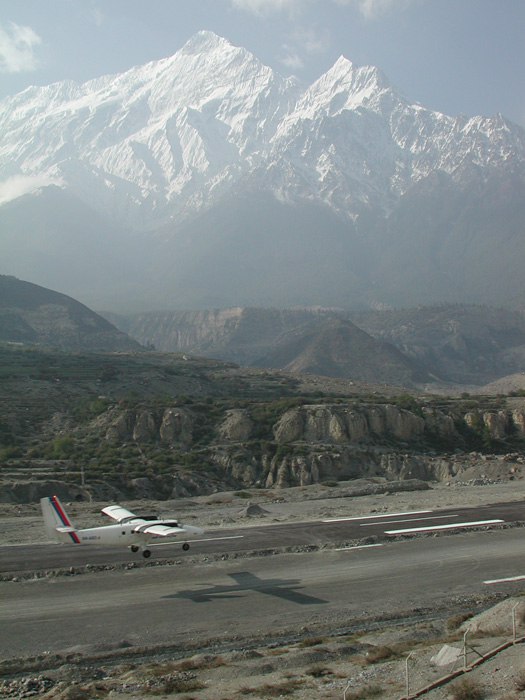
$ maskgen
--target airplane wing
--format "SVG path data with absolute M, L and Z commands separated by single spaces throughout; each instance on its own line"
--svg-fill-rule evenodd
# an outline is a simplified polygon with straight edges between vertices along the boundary
M 128 520 L 137 519 L 137 516 L 123 507 L 117 505 L 114 505 L 103 508 L 101 512 L 118 521 L 119 523 L 123 521 Z
M 174 527 L 166 525 L 158 524 L 153 524 L 146 527 L 143 526 L 145 525 L 141 525 L 133 531 L 138 532 L 144 534 L 148 534 L 166 537 L 169 536 L 175 536 L 186 532 L 185 528 L 179 527 Z

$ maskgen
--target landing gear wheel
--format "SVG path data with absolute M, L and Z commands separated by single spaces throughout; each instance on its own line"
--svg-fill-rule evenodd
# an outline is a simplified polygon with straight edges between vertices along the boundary
M 189 550 L 190 546 L 187 542 L 185 543 L 183 543 L 182 548 L 185 551 Z
M 130 548 L 133 553 L 136 553 L 139 549 L 140 548 L 136 545 L 131 545 L 131 547 Z
M 147 559 L 148 558 L 151 556 L 151 551 L 147 549 L 146 548 L 143 552 L 143 557 Z

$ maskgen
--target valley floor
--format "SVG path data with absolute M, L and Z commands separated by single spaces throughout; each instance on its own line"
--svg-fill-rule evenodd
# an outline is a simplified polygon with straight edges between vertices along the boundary
M 310 486 L 271 490 L 248 489 L 244 491 L 218 493 L 206 496 L 168 501 L 130 501 L 120 504 L 133 511 L 153 510 L 161 516 L 176 517 L 183 522 L 194 523 L 205 528 L 226 528 L 253 523 L 292 522 L 318 520 L 323 518 L 363 516 L 368 514 L 482 505 L 492 503 L 518 501 L 525 498 L 525 479 L 520 474 L 510 479 L 505 464 L 496 459 L 496 467 L 485 465 L 483 472 L 465 474 L 445 484 L 433 483 L 425 490 L 403 491 L 355 496 L 356 490 L 366 494 L 367 490 L 389 483 L 384 479 L 362 479 L 330 485 L 315 484 Z M 0 504 L 0 545 L 46 541 L 39 504 Z M 68 503 L 68 512 L 77 527 L 93 527 L 111 522 L 99 511 L 107 503 Z
M 352 635 L 332 636 L 324 630 L 297 630 L 292 639 L 275 641 L 259 638 L 255 629 L 248 645 L 246 639 L 205 650 L 179 649 L 175 655 L 149 649 L 144 659 L 126 659 L 126 648 L 105 654 L 85 654 L 80 647 L 57 659 L 56 664 L 26 662 L 13 660 L 0 662 L 0 697 L 27 697 L 30 688 L 40 687 L 42 697 L 65 700 L 101 697 L 143 699 L 156 696 L 202 700 L 285 697 L 329 700 L 343 697 L 356 699 L 376 696 L 380 700 L 395 700 L 406 695 L 406 659 L 410 652 L 410 693 L 418 691 L 452 670 L 452 666 L 440 668 L 430 661 L 446 643 L 461 650 L 464 633 L 456 629 L 460 619 L 456 608 L 436 609 L 433 615 L 419 621 L 396 619 L 394 609 L 383 620 L 369 619 Z M 373 513 L 410 511 L 524 500 L 525 480 L 502 480 L 496 483 L 481 478 L 447 485 L 434 484 L 427 490 L 349 497 L 362 482 L 344 482 L 336 486 L 318 485 L 274 491 L 224 493 L 154 504 L 159 513 L 176 513 L 178 517 L 211 529 L 265 522 L 289 522 L 336 517 L 350 517 Z M 525 644 L 511 645 L 469 672 L 464 678 L 482 688 L 488 700 L 522 698 L 525 684 Z M 465 600 L 465 608 L 489 608 L 481 617 L 483 633 L 472 636 L 472 650 L 468 652 L 468 664 L 512 637 L 511 607 L 520 606 L 518 637 L 525 632 L 525 605 L 520 598 L 508 598 L 501 590 L 480 600 Z M 45 541 L 38 505 L 0 504 L 0 545 Z M 71 513 L 79 525 L 96 525 L 104 521 L 99 509 L 105 504 L 71 504 Z M 451 682 L 423 694 L 429 700 L 452 696 Z M 131 509 L 143 510 L 152 504 L 143 501 L 124 504 Z M 502 599 L 501 607 L 491 613 L 490 606 Z M 520 591 L 517 583 L 509 593 Z M 461 658 L 454 668 L 462 668 Z

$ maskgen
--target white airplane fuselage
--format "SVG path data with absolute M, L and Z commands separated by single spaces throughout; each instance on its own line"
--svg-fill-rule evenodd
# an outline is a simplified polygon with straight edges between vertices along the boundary
M 175 541 L 183 543 L 201 536 L 203 532 L 200 528 L 184 525 L 184 530 L 181 534 L 166 536 L 155 535 L 144 533 L 134 531 L 132 525 L 120 524 L 110 525 L 84 529 L 77 529 L 75 532 L 81 544 L 90 544 L 130 546 L 134 544 L 143 545 L 156 541 L 171 542 Z M 66 542 L 75 542 L 71 538 L 71 533 L 65 532 L 58 532 L 61 541 Z
M 189 548 L 188 541 L 198 539 L 204 532 L 201 528 L 186 525 L 170 519 L 160 519 L 155 516 L 138 516 L 117 505 L 111 506 L 101 509 L 103 513 L 118 521 L 116 524 L 91 528 L 79 529 L 74 526 L 57 496 L 41 498 L 41 503 L 46 531 L 50 537 L 54 538 L 61 542 L 79 545 L 127 546 L 134 552 L 141 549 L 145 558 L 149 557 L 151 553 L 147 546 L 154 542 L 161 543 L 180 542 L 184 551 Z

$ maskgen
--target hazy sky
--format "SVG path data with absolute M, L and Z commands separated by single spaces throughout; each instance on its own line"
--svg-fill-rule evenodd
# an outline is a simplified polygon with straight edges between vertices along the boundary
M 395 85 L 411 99 L 444 113 L 493 116 L 497 111 L 525 127 L 525 0 L 0 0 L 0 98 L 24 89 L 29 85 L 42 85 L 68 78 L 80 82 L 105 74 L 124 71 L 132 66 L 173 54 L 198 30 L 208 29 L 245 48 L 283 75 L 293 74 L 309 83 L 326 71 L 341 54 L 359 65 L 370 64 L 381 68 Z

